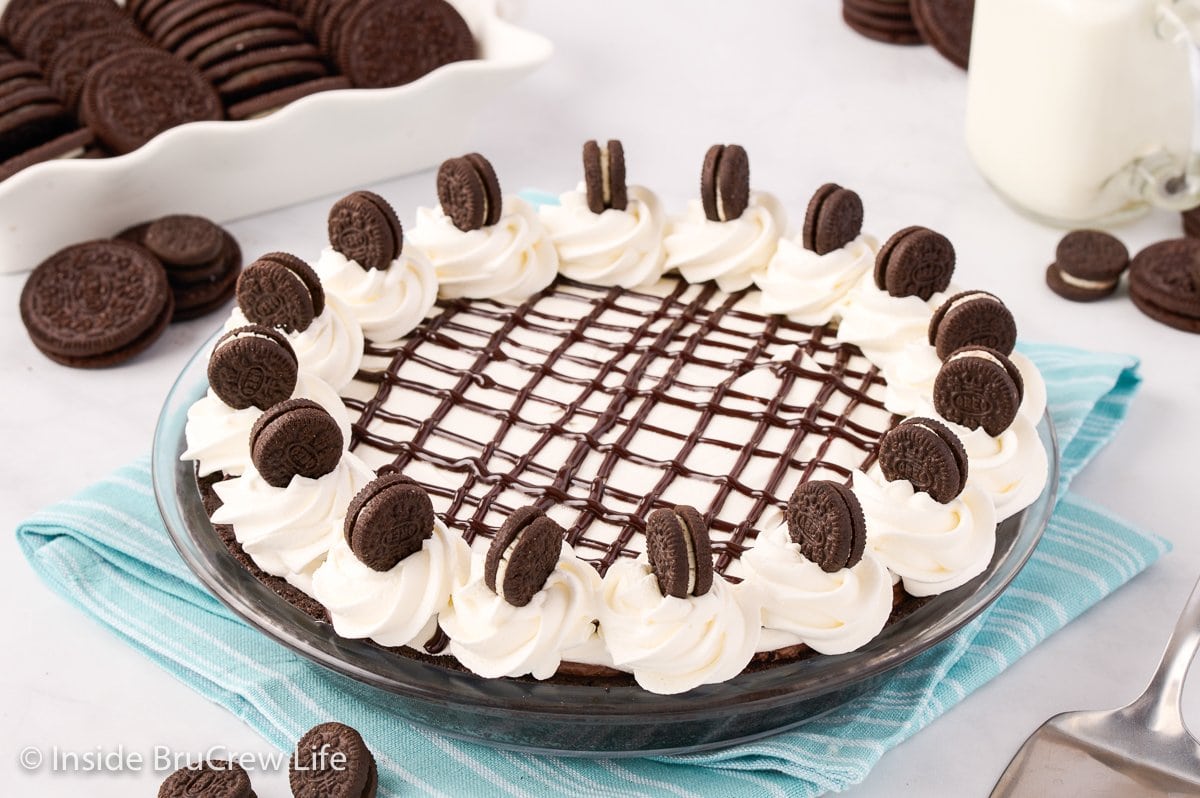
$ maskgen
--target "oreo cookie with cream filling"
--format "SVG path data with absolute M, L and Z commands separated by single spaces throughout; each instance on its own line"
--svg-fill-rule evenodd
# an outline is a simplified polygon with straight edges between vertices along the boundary
M 282 329 L 287 333 L 305 331 L 324 308 L 324 292 L 317 274 L 306 262 L 291 254 L 278 252 L 264 255 L 243 270 L 237 282 L 236 293 L 239 306 L 249 322 Z
M 834 573 L 844 568 L 852 568 L 860 561 L 865 551 L 866 535 L 866 522 L 860 503 L 851 490 L 842 484 L 827 480 L 810 480 L 799 485 L 789 499 L 786 514 L 787 523 L 791 540 L 801 547 L 801 553 L 827 573 Z
M 508 603 L 518 607 L 526 606 L 537 592 L 541 590 L 557 563 L 565 533 L 561 527 L 537 508 L 530 506 L 521 508 L 512 513 L 497 532 L 487 552 L 484 569 L 485 585 Z
M 967 291 L 952 296 L 941 305 L 931 318 L 928 335 L 929 343 L 935 347 L 938 357 L 944 361 L 951 353 L 965 346 L 983 346 L 1010 355 L 1015 347 L 1017 335 L 1016 323 L 1010 311 L 998 297 L 985 291 Z
M 207 760 L 197 765 L 187 765 L 170 774 L 161 784 L 157 794 L 158 798 L 256 798 L 249 776 L 243 767 L 232 760 L 226 761 Z
M 401 254 L 403 243 L 403 233 L 400 221 L 389 203 L 379 195 L 368 191 L 356 191 L 340 199 L 331 207 L 327 224 L 328 239 L 333 248 L 366 269 L 385 270 Z
M 627 192 L 625 163 L 622 146 L 620 140 L 609 140 L 603 148 L 594 140 L 590 140 L 583 145 L 583 162 L 588 209 L 598 214 L 609 208 L 624 211 L 627 207 Z
M 1126 247 L 1119 239 L 1105 232 L 1096 230 L 1076 230 L 1065 235 L 1057 245 L 1055 262 L 1048 267 L 1046 273 L 1046 282 L 1053 292 L 1066 299 L 1079 302 L 1095 301 L 1111 295 L 1117 290 L 1121 276 L 1130 265 L 1130 257 Z
M 711 589 L 713 578 L 712 550 L 709 530 L 703 518 L 695 508 L 685 505 L 677 505 L 672 508 L 660 508 L 650 513 L 646 523 L 646 551 L 651 567 L 657 578 L 660 590 L 664 596 L 679 598 L 704 595 Z
M 502 197 L 499 183 L 494 170 L 489 161 L 478 153 L 471 153 L 464 156 L 449 159 L 440 166 L 437 176 L 437 195 L 443 211 L 459 230 L 466 232 L 495 224 L 499 221 L 502 209 Z
M 861 199 L 857 193 L 833 183 L 827 183 L 818 188 L 807 207 L 802 233 L 802 240 L 804 247 L 821 255 L 837 250 L 852 242 L 861 234 L 863 219 L 863 207 Z
M 298 377 L 298 363 L 296 355 L 286 337 L 270 328 L 254 324 L 230 330 L 218 339 L 209 360 L 207 372 L 210 387 L 222 402 L 235 409 L 254 407 L 265 410 L 288 399 L 295 390 Z
M 716 144 L 709 148 L 704 159 L 701 177 L 701 200 L 707 219 L 722 222 L 739 218 L 748 206 L 750 193 L 748 156 L 744 148 L 737 144 L 726 145 Z
M 297 742 L 289 763 L 289 785 L 294 798 L 375 798 L 378 788 L 378 777 L 376 761 L 359 732 L 351 727 L 338 722 L 326 722 L 313 727 Z
M 1129 279 L 1130 295 L 1139 309 L 1157 321 L 1187 332 L 1200 332 L 1200 240 L 1192 238 L 1178 238 L 1152 244 L 1137 254 L 1131 263 Z
M 885 478 L 890 481 L 902 479 L 909 481 L 916 490 L 927 493 L 936 501 L 943 504 L 950 502 L 963 491 L 968 474 L 968 458 L 964 445 L 949 428 L 935 419 L 915 417 L 906 420 L 889 431 L 879 443 L 878 461 Z
M 316 479 L 333 471 L 342 457 L 344 441 L 340 428 L 328 411 L 316 402 L 306 399 L 289 399 L 266 410 L 253 425 L 249 440 L 251 458 L 255 468 L 268 484 L 277 488 L 285 488 L 295 476 Z
M 982 427 L 988 435 L 998 436 L 1011 425 L 1017 415 L 1023 396 L 1023 381 L 1018 369 L 1003 353 L 985 347 L 971 346 L 954 351 L 944 362 L 935 380 L 933 394 L 935 409 L 942 418 L 973 430 Z
M 948 287 L 953 275 L 956 259 L 954 247 L 946 237 L 928 228 L 912 225 L 892 235 L 880 249 L 876 257 L 874 276 L 876 286 L 895 297 L 916 296 L 925 301 Z
M 344 533 L 347 543 L 358 559 L 373 570 L 383 572 L 390 570 L 407 557 L 421 550 L 425 540 L 432 537 L 435 519 L 432 503 L 424 488 L 407 477 L 396 474 L 383 474 L 374 479 L 355 496 L 348 507 L 344 524 Z

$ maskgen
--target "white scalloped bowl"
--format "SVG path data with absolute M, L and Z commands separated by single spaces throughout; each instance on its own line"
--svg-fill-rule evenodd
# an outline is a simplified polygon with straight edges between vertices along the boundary
M 191 123 L 168 130 L 131 154 L 105 159 L 65 159 L 36 164 L 0 184 L 0 274 L 28 270 L 55 251 L 71 243 L 108 235 L 133 224 L 168 213 L 197 213 L 223 222 L 427 168 L 465 150 L 477 111 L 494 96 L 548 59 L 553 49 L 548 40 L 499 18 L 491 0 L 451 0 L 468 22 L 479 46 L 480 59 L 448 64 L 407 85 L 389 89 L 329 91 L 303 98 L 268 116 L 254 120 Z

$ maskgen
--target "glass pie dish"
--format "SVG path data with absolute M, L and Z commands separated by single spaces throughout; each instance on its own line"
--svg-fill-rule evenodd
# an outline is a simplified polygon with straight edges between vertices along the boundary
M 188 362 L 165 401 L 154 436 L 152 471 L 154 491 L 167 529 L 181 556 L 205 587 L 244 620 L 264 634 L 319 665 L 383 692 L 379 700 L 400 718 L 458 738 L 489 745 L 553 755 L 623 756 L 682 753 L 731 745 L 799 726 L 877 686 L 898 666 L 949 637 L 995 601 L 1028 560 L 1044 530 L 1053 507 L 1059 460 L 1053 428 L 1047 415 L 1037 427 L 1049 455 L 1050 469 L 1045 488 L 1032 506 L 998 526 L 996 551 L 986 571 L 966 585 L 928 600 L 857 651 L 837 656 L 815 656 L 746 673 L 726 683 L 704 686 L 679 695 L 655 695 L 635 686 L 567 684 L 521 679 L 488 679 L 389 652 L 364 641 L 345 639 L 281 599 L 251 575 L 229 554 L 205 514 L 191 462 L 181 461 L 187 410 L 207 389 L 206 366 L 211 340 Z

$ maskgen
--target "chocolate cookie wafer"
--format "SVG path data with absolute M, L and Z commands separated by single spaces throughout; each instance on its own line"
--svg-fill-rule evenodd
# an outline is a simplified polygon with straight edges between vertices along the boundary
M 821 255 L 842 248 L 860 235 L 863 221 L 863 204 L 858 194 L 833 183 L 827 183 L 820 187 L 814 194 L 807 208 L 802 230 L 802 240 L 804 247 Z
M 23 19 L 13 33 L 12 42 L 16 49 L 26 57 L 45 68 L 62 48 L 69 47 L 74 36 L 85 32 L 109 29 L 134 30 L 133 20 L 115 4 L 107 0 L 47 0 Z
M 679 505 L 672 508 L 659 508 L 648 515 L 646 523 L 646 552 L 663 595 L 679 598 L 705 595 L 712 586 L 713 574 L 712 551 L 710 533 L 704 519 L 694 507 Z
M 249 776 L 242 766 L 232 761 L 209 760 L 196 765 L 188 765 L 180 768 L 167 777 L 161 785 L 157 794 L 158 798 L 256 798 Z
M 829 573 L 854 566 L 860 561 L 865 551 L 866 529 L 864 514 L 856 497 L 845 485 L 827 480 L 812 480 L 800 484 L 790 497 L 786 517 L 791 539 L 800 546 L 803 555 Z
M 887 44 L 902 45 L 917 45 L 925 43 L 913 20 L 907 3 L 886 3 L 882 0 L 872 3 L 861 0 L 843 0 L 842 17 L 847 26 L 864 37 Z
M 431 501 L 425 489 L 411 480 L 398 474 L 386 474 L 378 477 L 362 489 L 351 502 L 347 510 L 344 525 L 344 535 L 349 546 L 359 560 L 375 571 L 388 571 L 404 559 L 421 550 L 425 541 L 433 536 L 435 517 Z
M 522 507 L 513 512 L 497 532 L 487 552 L 484 569 L 485 584 L 509 604 L 520 607 L 526 606 L 543 586 L 557 564 L 565 532 L 558 524 L 535 507 Z
M 316 402 L 306 399 L 290 399 L 271 407 L 261 415 L 252 428 L 249 441 L 252 462 L 267 484 L 280 488 L 286 487 L 295 475 L 315 479 L 334 471 L 342 456 L 344 441 L 341 430 L 329 412 Z
M 876 258 L 874 273 L 875 285 L 893 296 L 916 296 L 926 301 L 949 286 L 957 262 L 953 244 L 943 235 L 925 227 L 913 226 L 897 231 L 880 249 Z
M 1015 347 L 1017 336 L 1017 330 L 1015 320 L 1005 304 L 995 295 L 982 291 L 967 291 L 952 296 L 941 305 L 931 318 L 928 334 L 929 343 L 935 347 L 938 357 L 944 360 L 957 350 L 967 346 L 985 346 L 1009 356 Z
M 927 493 L 936 501 L 945 504 L 957 497 L 965 487 L 968 471 L 968 456 L 963 444 L 949 428 L 935 419 L 915 417 L 906 420 L 889 431 L 880 442 L 878 462 L 886 479 L 890 481 L 904 479 L 910 482 L 915 490 Z

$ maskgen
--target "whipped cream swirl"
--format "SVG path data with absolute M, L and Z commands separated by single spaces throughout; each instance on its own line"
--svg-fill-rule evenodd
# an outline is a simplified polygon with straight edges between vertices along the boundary
M 196 461 L 199 477 L 219 472 L 231 476 L 240 476 L 250 465 L 249 437 L 253 426 L 263 411 L 253 406 L 242 409 L 235 409 L 225 404 L 210 388 L 204 397 L 198 400 L 188 409 L 185 433 L 187 448 L 180 459 Z M 342 432 L 344 445 L 349 446 L 351 426 L 349 414 L 340 396 L 323 380 L 310 374 L 299 373 L 295 390 L 289 398 L 306 398 L 315 401 L 324 407 L 334 419 Z
M 948 504 L 940 504 L 925 493 L 916 491 L 908 480 L 884 481 L 876 465 L 870 475 L 854 471 L 852 489 L 861 503 L 866 520 L 868 550 L 901 579 L 907 592 L 918 597 L 938 594 L 962 585 L 984 571 L 991 559 L 995 545 L 996 512 L 990 497 L 969 481 L 964 491 Z
M 678 694 L 703 684 L 719 683 L 737 676 L 754 657 L 761 630 L 762 594 L 749 582 L 734 586 L 715 573 L 711 589 L 703 595 L 683 599 L 663 595 L 644 554 L 635 560 L 623 559 L 612 565 L 604 578 L 599 627 L 615 666 L 632 672 L 637 683 L 645 689 L 658 694 Z
M 1008 357 L 1021 375 L 1023 384 L 1022 402 L 1019 408 L 1019 415 L 1025 418 L 1036 426 L 1044 416 L 1047 406 L 1047 388 L 1044 378 L 1036 365 L 1026 356 L 1020 352 L 1015 351 Z
M 514 304 L 523 301 L 549 285 L 557 275 L 558 255 L 537 213 L 530 204 L 515 196 L 504 197 L 502 218 L 494 225 L 466 232 L 459 230 L 440 208 L 418 208 L 417 225 L 407 237 L 408 243 L 423 252 L 435 267 L 441 297 L 491 299 Z
M 840 654 L 855 650 L 866 644 L 882 630 L 892 610 L 893 592 L 891 575 L 878 559 L 868 551 L 854 567 L 828 573 L 802 555 L 800 546 L 792 541 L 786 525 L 781 525 L 758 536 L 754 547 L 742 555 L 742 563 L 764 594 L 763 627 L 792 634 L 796 640 L 823 654 Z
M 968 458 L 970 483 L 979 487 L 990 496 L 994 504 L 997 522 L 1003 521 L 1032 504 L 1042 492 L 1048 476 L 1048 460 L 1046 451 L 1032 422 L 1019 414 L 1011 426 L 998 436 L 990 436 L 981 428 L 971 430 L 950 422 L 945 422 L 963 442 Z
M 364 337 L 362 329 L 349 307 L 336 296 L 326 294 L 324 309 L 305 330 L 285 334 L 297 357 L 300 370 L 310 373 L 324 380 L 337 392 L 348 385 L 357 373 L 363 357 Z M 250 324 L 239 307 L 235 307 L 223 328 L 227 331 Z
M 844 299 L 864 273 L 873 266 L 878 244 L 874 238 L 864 234 L 839 249 L 820 255 L 791 239 L 782 239 L 765 272 L 755 275 L 755 281 L 762 292 L 762 308 L 766 313 L 787 315 L 799 323 L 816 326 L 828 323 L 835 317 Z
M 786 215 L 782 206 L 774 196 L 764 192 L 751 193 L 749 205 L 739 218 L 721 222 L 708 219 L 699 200 L 690 201 L 685 215 L 671 224 L 664 242 L 667 254 L 664 271 L 675 269 L 688 281 L 693 283 L 714 280 L 722 291 L 730 293 L 749 287 L 759 273 L 765 271 L 786 228 Z
M 314 267 L 327 293 L 336 296 L 345 304 L 358 322 L 367 338 L 382 346 L 393 345 L 419 324 L 430 310 L 437 298 L 437 276 L 430 261 L 416 250 L 402 254 L 385 270 L 367 269 L 331 247 L 326 247 Z
M 598 215 L 588 208 L 585 188 L 581 185 L 576 191 L 561 194 L 559 205 L 542 205 L 539 214 L 551 237 L 559 257 L 559 272 L 568 278 L 594 285 L 631 288 L 656 281 L 661 274 L 664 257 L 663 236 L 666 220 L 660 201 L 649 189 L 635 185 L 627 186 L 628 202 L 625 210 L 607 209 Z
M 232 525 L 235 536 L 246 552 L 267 573 L 281 577 L 310 593 L 312 573 L 342 534 L 345 513 L 352 498 L 375 477 L 375 473 L 354 454 L 346 452 L 333 472 L 316 479 L 296 475 L 285 488 L 270 486 L 251 465 L 242 476 L 217 483 L 213 488 L 223 503 L 211 516 L 214 523 Z
M 440 520 L 435 520 L 433 535 L 415 552 L 384 572 L 376 571 L 359 561 L 342 535 L 335 541 L 325 561 L 315 572 L 312 584 L 314 597 L 327 607 L 335 632 L 350 639 L 370 638 L 384 646 L 416 646 L 427 642 L 433 628 L 429 622 L 448 606 L 451 592 L 468 582 L 470 570 L 470 547 L 457 532 L 449 531 Z
M 945 299 L 960 291 L 952 285 L 944 292 L 935 294 L 927 302 L 915 296 L 895 297 L 876 287 L 872 270 L 865 273 L 848 295 L 841 309 L 841 320 L 838 327 L 837 340 L 858 345 L 866 357 L 878 366 L 890 382 L 893 364 L 903 357 L 907 345 L 922 342 L 928 344 L 928 328 L 932 315 Z
M 452 593 L 450 604 L 440 617 L 441 626 L 450 639 L 448 650 L 466 667 L 476 674 L 489 678 L 530 674 L 537 679 L 548 679 L 558 670 L 565 652 L 586 645 L 595 633 L 595 598 L 600 590 L 600 577 L 591 565 L 577 557 L 570 546 L 564 541 L 556 566 L 541 590 L 523 607 L 512 606 L 488 587 L 482 577 L 482 560 L 477 557 L 472 569 L 472 580 Z

